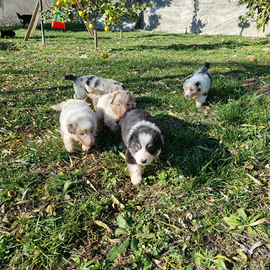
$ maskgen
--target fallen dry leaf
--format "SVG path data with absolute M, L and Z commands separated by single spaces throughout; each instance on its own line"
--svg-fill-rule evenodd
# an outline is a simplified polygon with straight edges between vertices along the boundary
M 122 210 L 126 207 L 121 203 L 120 203 L 118 199 L 113 195 L 111 195 L 112 201 L 113 199 L 113 204 L 112 205 L 114 209 L 116 204 L 117 205 L 121 211 Z
M 251 164 L 247 164 L 245 168 L 245 169 L 250 170 L 251 170 L 255 167 Z
M 255 61 L 255 55 L 249 55 L 247 58 L 250 60 L 248 61 L 253 61 L 251 62 Z
M 246 173 L 246 175 L 252 179 L 256 184 L 261 185 L 262 185 L 262 183 L 252 176 L 250 174 Z

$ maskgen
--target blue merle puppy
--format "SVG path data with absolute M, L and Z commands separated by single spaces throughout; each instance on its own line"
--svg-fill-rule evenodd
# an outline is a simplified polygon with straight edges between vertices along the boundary
M 212 83 L 212 79 L 211 75 L 208 70 L 210 66 L 210 62 L 207 58 L 204 66 L 200 68 L 196 71 L 193 74 L 188 80 L 186 80 L 183 86 L 184 90 L 185 97 L 188 98 L 192 98 L 196 99 L 196 108 L 201 108 L 207 97 L 208 92 L 211 87 Z
M 126 90 L 124 85 L 122 83 L 112 79 L 106 79 L 93 75 L 86 75 L 82 76 L 74 75 L 66 75 L 61 78 L 64 79 L 73 81 L 74 85 L 75 94 L 74 95 L 74 99 L 86 99 L 84 98 L 88 97 L 92 98 L 93 103 L 95 109 L 99 98 L 101 95 L 110 93 L 121 90 Z

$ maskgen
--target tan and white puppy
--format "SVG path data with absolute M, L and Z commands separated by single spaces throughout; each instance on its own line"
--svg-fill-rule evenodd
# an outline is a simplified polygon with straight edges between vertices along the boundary
M 111 79 L 106 79 L 93 75 L 86 75 L 82 76 L 74 75 L 66 75 L 61 78 L 64 79 L 73 81 L 74 85 L 75 94 L 74 95 L 74 99 L 85 99 L 87 96 L 91 98 L 93 102 L 94 108 L 96 108 L 97 102 L 100 96 L 104 94 L 112 93 L 112 92 L 121 90 L 125 90 L 125 86 L 121 83 L 115 80 Z
M 184 85 L 183 85 L 185 97 L 188 98 L 192 98 L 196 99 L 196 108 L 201 108 L 207 97 L 208 92 L 211 87 L 212 83 L 212 79 L 211 75 L 208 70 L 210 66 L 210 62 L 207 58 L 206 61 L 205 65 L 193 73 L 192 77 L 185 81 Z
M 79 100 L 69 99 L 57 105 L 54 105 L 50 108 L 61 111 L 60 118 L 60 131 L 66 150 L 70 152 L 74 151 L 76 141 L 82 144 L 82 151 L 88 151 L 95 141 L 95 137 L 97 128 L 95 117 L 91 109 L 85 101 Z
M 109 94 L 105 94 L 101 96 L 98 100 L 96 111 L 97 129 L 101 128 L 104 124 L 108 126 L 111 131 L 115 133 L 118 131 L 118 127 L 119 119 L 127 112 L 135 108 L 135 99 L 131 91 L 120 90 L 122 91 L 117 91 Z

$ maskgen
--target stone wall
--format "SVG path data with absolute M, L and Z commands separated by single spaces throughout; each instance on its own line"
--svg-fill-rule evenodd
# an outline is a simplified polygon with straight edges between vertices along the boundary
M 144 0 L 140 0 L 141 3 L 151 2 L 154 4 L 145 11 L 141 19 L 140 28 L 146 30 L 165 31 L 173 33 L 184 33 L 221 34 L 251 36 L 265 36 L 265 34 L 270 32 L 270 26 L 267 27 L 265 33 L 259 32 L 255 29 L 255 22 L 243 26 L 238 23 L 238 17 L 245 14 L 246 10 L 245 6 L 237 7 L 238 0 L 156 0 L 152 1 Z

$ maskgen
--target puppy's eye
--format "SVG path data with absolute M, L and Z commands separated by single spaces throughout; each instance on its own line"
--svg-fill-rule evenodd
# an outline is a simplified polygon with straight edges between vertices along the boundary
M 136 145 L 135 150 L 138 151 L 141 149 L 141 145 Z
M 80 133 L 79 135 L 84 136 L 84 133 Z
M 147 145 L 147 147 L 148 151 L 150 149 L 154 147 L 152 146 L 154 145 L 151 144 Z

